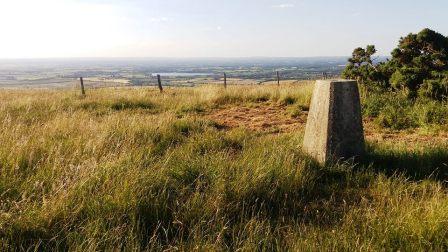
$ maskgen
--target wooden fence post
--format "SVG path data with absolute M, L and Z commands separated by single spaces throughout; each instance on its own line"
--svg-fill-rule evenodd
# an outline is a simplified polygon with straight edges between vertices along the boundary
M 159 89 L 161 93 L 163 92 L 162 81 L 161 83 L 161 78 L 160 74 L 157 74 L 158 86 Z
M 277 81 L 278 87 L 280 84 L 280 78 L 279 71 L 277 71 Z
M 224 88 L 227 88 L 227 77 L 225 72 L 224 75 Z
M 83 77 L 80 77 L 81 94 L 84 95 L 85 95 L 85 90 L 84 86 Z

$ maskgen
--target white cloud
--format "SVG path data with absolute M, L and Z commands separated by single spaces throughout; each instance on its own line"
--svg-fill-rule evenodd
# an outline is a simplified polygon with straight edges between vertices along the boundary
M 271 7 L 275 8 L 279 8 L 283 9 L 287 8 L 291 8 L 295 7 L 295 5 L 290 3 L 282 3 L 284 4 L 274 5 Z

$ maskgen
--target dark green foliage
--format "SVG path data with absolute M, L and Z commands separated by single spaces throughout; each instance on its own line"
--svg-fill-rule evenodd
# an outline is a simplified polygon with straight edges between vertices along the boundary
M 388 77 L 391 73 L 388 64 L 382 62 L 375 65 L 373 61 L 372 57 L 376 52 L 375 46 L 371 45 L 367 45 L 366 49 L 360 48 L 356 48 L 353 53 L 351 58 L 348 60 L 349 62 L 342 74 L 342 77 L 349 79 L 355 79 L 361 84 L 365 85 L 368 89 L 373 90 L 383 90 L 389 87 Z
M 403 67 L 403 68 L 396 70 L 392 75 L 390 79 L 390 82 L 392 86 L 396 89 L 404 89 L 408 92 L 410 97 L 415 97 L 418 87 L 416 83 L 421 83 L 423 80 L 423 74 L 422 74 L 420 69 L 415 67 L 413 68 Z
M 384 107 L 379 115 L 376 119 L 376 123 L 380 126 L 386 128 L 390 128 L 396 130 L 400 130 L 408 128 L 416 127 L 417 125 L 414 118 L 408 114 L 408 110 L 404 107 L 395 107 L 393 103 L 389 105 Z
M 429 29 L 425 29 L 417 34 L 411 34 L 401 38 L 397 48 L 392 51 L 392 58 L 384 63 L 373 64 L 372 56 L 376 51 L 374 46 L 370 45 L 365 49 L 356 48 L 353 53 L 346 68 L 343 73 L 343 77 L 357 80 L 371 89 L 384 91 L 391 87 L 395 90 L 405 90 L 409 98 L 415 98 L 419 94 L 426 97 L 440 100 L 445 98 L 448 94 L 446 86 L 447 81 L 444 72 L 448 71 L 448 38 L 441 34 Z
M 346 68 L 342 74 L 344 78 L 357 79 L 361 83 L 367 83 L 373 81 L 373 75 L 376 71 L 375 67 L 373 63 L 372 57 L 376 52 L 375 46 L 369 45 L 364 49 L 359 47 L 354 50 L 352 54 L 352 57 L 348 60 L 349 62 Z
M 430 98 L 437 100 L 446 100 L 448 97 L 448 77 L 442 78 L 444 79 L 426 80 L 423 83 L 423 84 L 418 91 L 420 96 Z
M 395 87 L 403 87 L 407 88 L 413 97 L 424 81 L 436 78 L 438 73 L 448 70 L 448 38 L 441 34 L 429 29 L 425 29 L 417 34 L 412 34 L 400 39 L 398 47 L 392 51 L 392 61 L 395 69 L 396 69 L 394 74 L 395 78 L 391 81 Z
M 399 67 L 415 67 L 421 69 L 424 76 L 429 76 L 431 71 L 434 70 L 439 71 L 446 70 L 448 66 L 448 39 L 443 35 L 429 29 L 424 29 L 417 34 L 412 34 L 412 33 L 405 37 L 400 39 L 398 48 L 394 49 L 392 52 L 393 60 L 397 65 Z

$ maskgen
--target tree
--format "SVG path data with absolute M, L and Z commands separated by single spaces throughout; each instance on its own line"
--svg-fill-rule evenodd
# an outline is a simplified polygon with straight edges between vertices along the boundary
M 430 71 L 439 71 L 448 70 L 448 38 L 439 33 L 429 29 L 425 29 L 417 34 L 412 34 L 412 33 L 405 37 L 400 39 L 398 47 L 392 51 L 392 58 L 398 65 L 398 67 L 416 67 L 425 70 L 425 74 L 429 74 Z
M 368 45 L 365 49 L 360 47 L 355 49 L 352 54 L 352 57 L 348 59 L 349 62 L 342 74 L 343 78 L 354 79 L 358 80 L 358 82 L 367 86 L 371 88 L 376 87 L 383 87 L 387 86 L 388 82 L 388 78 L 384 76 L 384 72 L 385 72 L 387 68 L 386 64 L 382 63 L 374 64 L 372 57 L 376 52 L 376 49 L 374 45 Z
M 448 74 L 446 74 L 444 78 L 425 80 L 424 79 L 424 83 L 420 87 L 418 92 L 420 96 L 430 98 L 436 100 L 444 100 L 448 99 Z
M 415 95 L 422 84 L 427 80 L 435 78 L 434 73 L 439 73 L 448 70 L 448 38 L 439 33 L 429 29 L 425 29 L 417 34 L 410 34 L 405 37 L 400 39 L 398 47 L 392 51 L 392 61 L 395 68 L 395 71 L 391 79 L 391 84 L 397 88 L 405 88 L 409 90 L 411 95 Z
M 392 51 L 392 58 L 385 62 L 381 62 L 375 65 L 373 62 L 372 57 L 376 52 L 375 46 L 370 45 L 365 48 L 356 48 L 353 52 L 352 57 L 348 60 L 348 64 L 342 74 L 344 78 L 356 79 L 362 84 L 368 87 L 381 87 L 382 90 L 389 87 L 398 90 L 406 90 L 410 97 L 415 97 L 418 93 L 423 94 L 427 94 L 432 93 L 431 97 L 448 97 L 448 88 L 444 87 L 448 84 L 446 77 L 448 74 L 448 38 L 441 34 L 429 29 L 424 29 L 417 34 L 411 33 L 405 37 L 402 37 L 399 41 L 398 47 Z M 426 92 L 418 92 L 423 86 Z

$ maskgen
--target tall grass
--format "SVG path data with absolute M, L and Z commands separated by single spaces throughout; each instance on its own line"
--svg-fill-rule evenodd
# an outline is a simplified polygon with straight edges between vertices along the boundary
M 368 154 L 360 164 L 342 163 L 321 167 L 301 152 L 302 132 L 271 134 L 251 131 L 241 128 L 226 130 L 202 116 L 216 108 L 264 102 L 307 110 L 312 86 L 291 85 L 279 90 L 276 86 L 253 86 L 221 88 L 209 86 L 199 88 L 169 89 L 163 94 L 144 89 L 110 89 L 90 90 L 85 98 L 68 91 L 0 91 L 0 122 L 0 242 L 2 250 L 277 250 L 352 250 L 365 251 L 388 250 L 448 250 L 448 200 L 446 187 L 448 152 L 447 146 L 423 147 L 410 150 L 401 146 L 369 145 Z
M 437 101 L 424 98 L 419 98 L 411 101 L 405 94 L 392 92 L 390 93 L 386 93 L 370 94 L 364 99 L 363 108 L 365 116 L 374 118 L 377 125 L 384 128 L 389 128 L 395 130 L 400 130 L 412 128 L 423 128 L 443 126 L 447 126 L 448 120 L 448 101 Z M 443 127 L 443 131 L 448 129 Z

